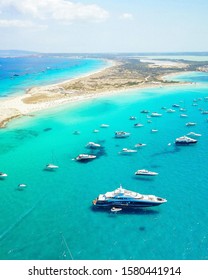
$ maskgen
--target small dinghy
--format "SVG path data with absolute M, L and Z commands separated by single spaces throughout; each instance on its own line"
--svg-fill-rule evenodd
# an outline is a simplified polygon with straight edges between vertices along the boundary
M 111 210 L 111 212 L 117 212 L 122 211 L 122 208 L 112 207 Z

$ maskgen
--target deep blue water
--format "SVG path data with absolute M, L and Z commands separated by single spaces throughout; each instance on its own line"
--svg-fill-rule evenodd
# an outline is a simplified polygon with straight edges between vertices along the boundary
M 0 181 L 0 259 L 65 259 L 116 260 L 157 259 L 208 260 L 207 206 L 208 158 L 208 128 L 207 115 L 201 114 L 202 110 L 208 110 L 208 102 L 204 99 L 208 94 L 208 84 L 202 83 L 177 87 L 135 90 L 95 99 L 38 114 L 34 117 L 21 118 L 10 123 L 8 128 L 0 131 L 0 169 L 8 174 L 8 178 Z M 92 207 L 92 200 L 99 194 L 116 189 L 121 183 L 124 188 L 146 194 L 153 194 L 166 198 L 168 202 L 157 207 L 126 212 L 122 211 L 116 214 L 106 211 L 95 211 Z M 97 159 L 86 164 L 82 164 L 73 160 L 79 153 L 88 152 L 85 146 L 90 141 L 96 141 L 104 147 Z M 174 146 L 175 138 L 186 134 L 191 131 L 202 134 L 195 146 L 179 147 Z M 143 168 L 158 172 L 158 176 L 152 179 L 136 179 L 133 172 Z M 130 156 L 124 156 L 118 153 L 124 147 L 133 148 L 136 143 L 147 143 L 146 147 L 139 149 L 137 153 Z M 148 123 L 146 115 L 139 112 L 144 109 L 164 114 L 159 118 L 151 118 L 152 123 Z M 114 139 L 115 130 L 124 130 L 131 133 L 130 137 L 125 139 Z M 175 113 L 167 113 L 162 107 L 170 108 L 176 103 L 185 108 L 187 112 L 180 112 L 177 108 Z M 59 169 L 54 172 L 43 171 L 49 161 L 59 165 Z M 198 123 L 195 127 L 188 127 L 184 124 L 189 121 Z M 20 182 L 28 186 L 20 192 L 17 187 Z M 145 125 L 140 128 L 134 128 L 134 122 L 141 122 Z M 109 124 L 109 128 L 100 128 L 101 123 Z M 188 118 L 180 118 L 181 113 L 186 113 Z M 133 115 L 137 117 L 136 121 L 128 120 Z M 158 133 L 151 133 L 152 128 L 158 129 Z M 72 133 L 76 130 L 80 130 L 79 136 Z M 197 106 L 193 106 L 193 99 L 197 99 Z M 93 133 L 93 129 L 98 129 L 99 133 Z
M 0 58 L 0 97 L 8 96 L 12 94 L 21 94 L 28 88 L 33 87 L 31 86 L 47 85 L 47 84 L 59 82 L 101 69 L 103 67 L 108 64 L 103 60 L 87 59 L 60 57 L 52 56 L 48 57 L 44 56 L 40 57 L 34 56 L 29 57 L 16 57 Z

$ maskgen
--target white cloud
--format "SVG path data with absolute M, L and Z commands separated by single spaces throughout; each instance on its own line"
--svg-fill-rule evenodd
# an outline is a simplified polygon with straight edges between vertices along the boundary
M 133 20 L 134 18 L 132 14 L 128 13 L 123 13 L 120 17 L 120 19 L 127 20 Z
M 0 11 L 9 13 L 8 12 L 10 8 L 17 16 L 31 17 L 35 19 L 46 20 L 54 20 L 62 22 L 72 22 L 77 20 L 86 21 L 94 21 L 98 22 L 107 19 L 109 15 L 108 12 L 97 5 L 93 4 L 86 4 L 76 3 L 66 0 L 23 0 L 19 1 L 15 0 L 0 0 Z

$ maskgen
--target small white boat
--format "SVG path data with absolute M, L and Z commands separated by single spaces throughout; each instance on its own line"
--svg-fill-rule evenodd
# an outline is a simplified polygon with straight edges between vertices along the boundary
M 161 117 L 162 115 L 162 114 L 155 112 L 154 111 L 151 115 L 151 117 Z
M 176 111 L 172 109 L 167 109 L 166 112 L 169 113 L 174 113 Z
M 181 105 L 175 104 L 173 104 L 172 107 L 179 108 L 180 106 Z
M 28 186 L 25 184 L 19 184 L 18 187 L 19 190 L 22 190 Z
M 47 170 L 54 170 L 59 168 L 59 166 L 52 164 L 47 164 L 45 168 Z
M 6 178 L 8 175 L 6 173 L 0 172 L 0 178 Z
M 100 131 L 96 129 L 92 131 L 94 132 L 92 133 L 98 133 Z
M 138 143 L 137 145 L 136 143 L 134 147 L 137 148 L 143 147 L 147 145 L 143 143 Z
M 130 118 L 128 119 L 132 120 L 136 120 L 136 117 L 134 116 L 130 116 Z
M 208 111 L 202 111 L 202 114 L 208 114 Z
M 77 161 L 86 161 L 91 160 L 96 158 L 96 156 L 95 155 L 85 154 L 79 154 L 76 158 Z
M 182 118 L 185 118 L 189 116 L 185 114 L 180 114 L 181 119 Z
M 111 212 L 117 212 L 122 211 L 122 208 L 112 207 L 111 210 Z
M 135 125 L 134 123 L 134 127 L 143 127 L 144 125 L 140 123 L 136 123 Z
M 106 128 L 110 126 L 107 124 L 101 124 L 100 127 L 102 128 Z
M 189 122 L 185 124 L 187 125 L 185 126 L 195 126 L 197 124 L 193 122 Z
M 123 148 L 121 152 L 118 152 L 122 154 L 131 153 L 135 153 L 138 151 L 136 150 L 131 149 Z
M 144 169 L 140 169 L 142 170 L 137 170 L 135 173 L 135 175 L 150 176 L 155 176 L 159 174 L 156 172 L 151 171 Z
M 86 146 L 88 148 L 99 148 L 102 146 L 100 144 L 93 142 L 88 142 Z
M 156 129 L 152 129 L 151 132 L 154 133 L 158 132 L 158 130 Z
M 198 134 L 194 132 L 189 132 L 191 133 L 186 134 L 190 136 L 191 135 L 196 137 L 200 137 L 201 135 L 202 134 Z
M 122 131 L 116 131 L 115 133 L 115 137 L 118 138 L 125 138 L 130 136 L 130 133 Z

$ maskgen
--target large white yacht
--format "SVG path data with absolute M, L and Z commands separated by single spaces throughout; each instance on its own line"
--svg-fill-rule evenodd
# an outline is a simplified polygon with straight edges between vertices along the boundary
M 186 136 L 181 136 L 183 137 L 176 138 L 175 143 L 177 145 L 186 145 L 193 144 L 197 143 L 197 140 Z
M 107 208 L 118 207 L 123 209 L 127 209 L 145 207 L 157 206 L 166 202 L 167 202 L 167 200 L 163 198 L 152 195 L 141 194 L 136 192 L 124 189 L 121 186 L 115 190 L 110 192 L 106 192 L 105 194 L 100 194 L 97 198 L 92 201 L 93 205 L 97 207 L 102 207 Z

